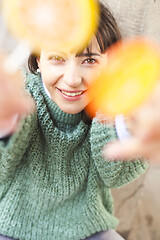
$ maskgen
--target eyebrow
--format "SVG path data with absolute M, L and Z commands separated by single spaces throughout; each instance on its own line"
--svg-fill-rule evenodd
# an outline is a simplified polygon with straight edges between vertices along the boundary
M 77 57 L 85 57 L 98 56 L 102 56 L 100 54 L 96 53 L 80 53 L 75 56 Z

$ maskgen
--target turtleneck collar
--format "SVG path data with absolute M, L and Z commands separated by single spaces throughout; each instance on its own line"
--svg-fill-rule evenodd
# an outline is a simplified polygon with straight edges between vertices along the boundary
M 49 93 L 41 78 L 41 75 L 39 74 L 33 75 L 35 74 L 28 74 L 27 80 L 28 79 L 33 79 L 29 82 L 33 83 L 32 89 L 35 88 L 32 91 L 33 96 L 36 98 L 38 98 L 38 89 L 42 94 L 44 98 L 44 100 L 43 100 L 46 104 L 49 111 L 56 125 L 62 124 L 66 124 L 74 126 L 78 124 L 81 120 L 81 113 L 75 114 L 70 114 L 63 112 L 55 102 L 53 102 Z

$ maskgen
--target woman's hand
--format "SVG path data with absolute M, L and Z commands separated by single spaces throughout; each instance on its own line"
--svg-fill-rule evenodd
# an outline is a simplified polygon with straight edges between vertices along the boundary
M 129 130 L 132 136 L 123 141 L 117 141 L 106 146 L 103 153 L 106 158 L 115 159 L 119 159 L 128 160 L 132 158 L 139 157 L 144 157 L 151 161 L 156 163 L 160 163 L 160 82 L 158 82 L 150 97 L 148 99 L 142 106 L 137 109 L 128 117 L 127 124 Z
M 24 82 L 22 74 L 18 71 L 11 74 L 9 71 L 9 65 L 8 68 L 8 72 L 4 66 L 5 66 L 6 57 L 4 54 L 0 53 L 0 63 L 1 61 L 0 68 L 0 130 L 4 130 L 4 132 L 6 128 L 11 129 L 11 132 L 13 132 L 17 124 L 19 117 L 32 111 L 33 107 L 34 106 L 33 101 L 30 97 L 25 94 L 24 87 Z M 19 116 L 17 117 L 15 119 L 15 116 Z

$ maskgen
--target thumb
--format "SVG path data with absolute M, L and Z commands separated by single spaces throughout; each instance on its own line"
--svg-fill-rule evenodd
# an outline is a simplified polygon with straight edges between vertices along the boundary
M 125 160 L 129 160 L 131 158 L 138 156 L 141 148 L 140 147 L 140 143 L 137 139 L 133 138 L 129 138 L 129 139 L 122 142 L 120 141 L 116 141 L 112 143 L 107 144 L 104 148 L 103 151 L 103 155 L 106 159 L 115 160 L 121 160 L 121 159 Z

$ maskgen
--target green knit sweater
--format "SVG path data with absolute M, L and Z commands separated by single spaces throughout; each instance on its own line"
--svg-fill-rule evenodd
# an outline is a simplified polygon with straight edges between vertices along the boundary
M 97 232 L 116 227 L 118 223 L 117 219 L 112 215 L 113 211 L 112 200 L 109 189 L 121 186 L 133 180 L 146 170 L 146 163 L 139 161 L 124 162 L 120 161 L 112 162 L 103 159 L 101 155 L 101 150 L 104 144 L 116 138 L 114 126 L 101 124 L 97 119 L 93 119 L 91 126 L 85 124 L 81 119 L 81 114 L 67 114 L 60 110 L 56 104 L 46 95 L 41 82 L 40 76 L 29 74 L 27 77 L 27 87 L 34 98 L 37 106 L 37 111 L 22 121 L 17 132 L 10 137 L 7 143 L 3 141 L 0 142 L 0 234 L 5 235 L 21 240 L 80 240 Z

